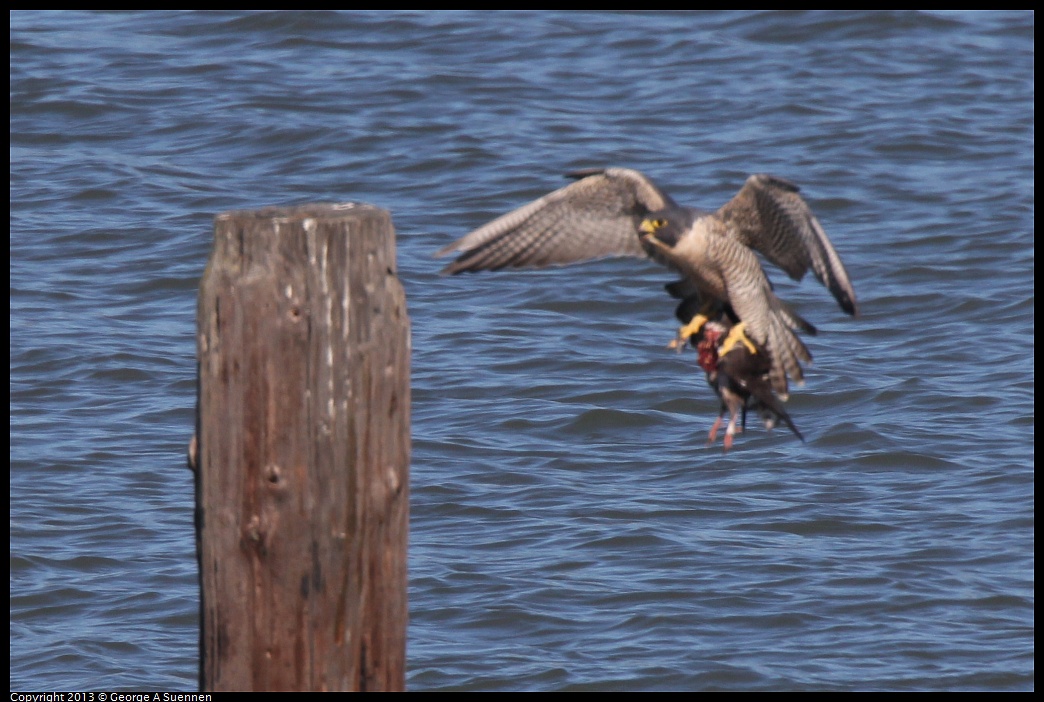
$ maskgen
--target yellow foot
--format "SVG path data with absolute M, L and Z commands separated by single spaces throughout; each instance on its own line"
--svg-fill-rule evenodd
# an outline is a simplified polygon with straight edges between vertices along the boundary
M 693 336 L 699 333 L 702 328 L 709 320 L 706 315 L 701 313 L 694 316 L 689 323 L 679 329 L 678 339 L 683 343 L 687 341 Z
M 691 337 L 699 333 L 702 328 L 709 320 L 706 315 L 701 313 L 694 316 L 689 323 L 683 326 L 679 329 L 678 336 L 668 344 L 668 348 L 676 350 L 680 353 L 690 341 Z
M 738 343 L 743 343 L 752 354 L 757 354 L 756 348 L 752 341 L 746 336 L 745 329 L 745 323 L 741 322 L 734 325 L 720 346 L 718 352 L 719 358 L 725 356 Z

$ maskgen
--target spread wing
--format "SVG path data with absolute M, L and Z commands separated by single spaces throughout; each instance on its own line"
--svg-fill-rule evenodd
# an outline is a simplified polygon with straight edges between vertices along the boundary
M 638 171 L 620 168 L 584 170 L 570 174 L 577 181 L 492 221 L 437 252 L 437 256 L 459 251 L 459 257 L 443 269 L 443 274 L 517 267 L 536 268 L 570 263 L 611 256 L 646 257 L 639 240 L 637 226 L 648 213 L 677 205 L 653 181 Z
M 795 280 L 800 280 L 810 268 L 818 279 L 830 291 L 844 311 L 853 315 L 858 313 L 855 293 L 841 260 L 822 227 L 801 195 L 797 186 L 784 179 L 764 174 L 757 174 L 749 177 L 737 195 L 715 213 L 728 227 L 730 235 L 743 244 L 760 252 Z

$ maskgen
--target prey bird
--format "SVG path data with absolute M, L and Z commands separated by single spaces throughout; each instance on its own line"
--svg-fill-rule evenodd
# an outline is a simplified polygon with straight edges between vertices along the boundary
M 720 400 L 719 414 L 708 434 L 708 445 L 714 443 L 726 413 L 730 414 L 723 441 L 726 453 L 732 446 L 735 434 L 745 430 L 748 409 L 757 412 L 767 429 L 772 429 L 781 421 L 803 442 L 803 437 L 771 387 L 768 377 L 771 362 L 764 350 L 752 345 L 738 330 L 738 326 L 723 309 L 716 317 L 706 321 L 697 333 L 685 340 L 696 349 L 698 365 L 705 371 L 707 382 Z

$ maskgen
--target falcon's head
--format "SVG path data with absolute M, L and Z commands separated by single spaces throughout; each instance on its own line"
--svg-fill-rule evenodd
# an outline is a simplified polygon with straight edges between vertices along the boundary
M 691 212 L 683 208 L 673 208 L 650 213 L 638 225 L 639 238 L 645 244 L 670 249 L 692 228 L 694 218 Z

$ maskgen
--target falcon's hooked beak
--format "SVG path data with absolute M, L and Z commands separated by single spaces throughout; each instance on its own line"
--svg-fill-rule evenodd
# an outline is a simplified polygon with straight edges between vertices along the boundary
M 654 218 L 650 217 L 643 220 L 638 226 L 639 238 L 643 243 L 647 243 L 670 252 L 671 246 L 663 242 L 656 236 L 656 232 L 666 226 L 667 220 L 660 218 Z

